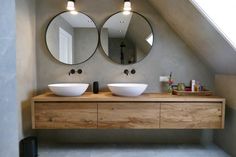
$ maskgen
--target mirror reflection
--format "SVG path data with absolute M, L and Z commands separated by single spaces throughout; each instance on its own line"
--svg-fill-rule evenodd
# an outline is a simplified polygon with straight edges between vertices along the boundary
M 108 19 L 103 26 L 101 32 L 101 44 L 106 55 L 113 61 L 119 64 L 125 65 L 137 63 L 147 56 L 151 49 L 153 44 L 153 34 L 152 29 L 150 25 L 146 19 L 141 15 L 132 11 L 130 15 L 124 15 L 121 11 Z
M 49 50 L 53 57 L 59 61 L 66 64 L 78 64 L 84 62 L 90 58 L 94 53 L 97 47 L 98 43 L 98 32 L 96 26 L 92 20 L 86 15 L 82 13 L 74 14 L 69 13 L 71 12 L 64 12 L 54 17 L 48 26 L 46 34 L 46 43 Z

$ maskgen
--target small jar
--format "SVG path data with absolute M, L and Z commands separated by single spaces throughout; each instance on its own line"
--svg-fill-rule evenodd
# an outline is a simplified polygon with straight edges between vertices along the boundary
M 183 83 L 178 83 L 177 90 L 180 91 L 185 91 L 185 84 Z

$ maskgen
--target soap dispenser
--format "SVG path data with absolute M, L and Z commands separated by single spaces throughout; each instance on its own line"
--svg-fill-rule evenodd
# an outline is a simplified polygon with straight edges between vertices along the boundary
M 94 81 L 96 82 L 93 82 L 93 92 L 94 94 L 98 94 L 99 92 L 99 85 L 98 81 Z

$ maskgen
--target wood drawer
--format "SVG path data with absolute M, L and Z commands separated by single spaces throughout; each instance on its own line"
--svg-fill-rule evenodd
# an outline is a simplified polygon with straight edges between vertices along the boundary
M 36 102 L 33 107 L 33 128 L 38 129 L 70 129 L 89 128 L 97 128 L 97 105 L 96 103 L 92 103 L 64 102 Z
M 161 106 L 161 117 L 160 128 L 187 129 L 210 129 L 223 128 L 224 126 L 223 122 L 222 122 L 224 117 L 223 108 L 224 107 L 222 103 L 162 103 Z
M 114 128 L 139 129 L 144 129 L 159 128 L 160 104 L 158 103 L 137 103 L 129 102 L 125 103 L 121 102 L 122 103 L 102 103 L 98 104 L 98 128 Z

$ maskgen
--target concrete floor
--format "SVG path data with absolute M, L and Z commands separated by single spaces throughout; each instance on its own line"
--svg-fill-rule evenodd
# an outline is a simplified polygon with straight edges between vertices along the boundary
M 225 153 L 225 152 L 214 145 L 209 146 L 193 145 L 73 145 L 61 146 L 63 145 L 51 146 L 41 145 L 39 149 L 39 156 L 42 157 L 231 157 Z

